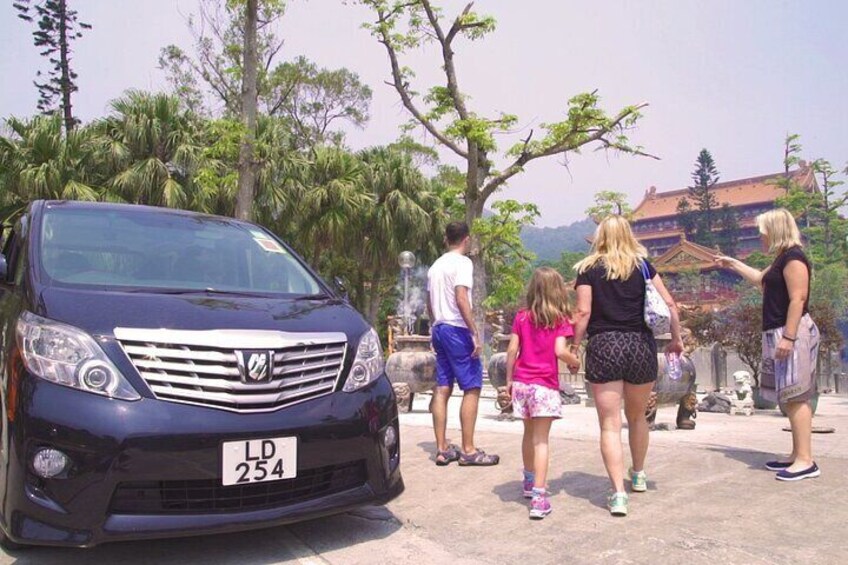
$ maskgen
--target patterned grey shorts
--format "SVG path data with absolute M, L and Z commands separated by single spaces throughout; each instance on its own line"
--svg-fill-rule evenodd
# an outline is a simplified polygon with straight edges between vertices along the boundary
M 586 354 L 586 380 L 592 383 L 598 384 L 622 380 L 631 384 L 646 384 L 657 380 L 658 366 L 656 341 L 652 335 L 644 332 L 622 332 L 614 331 L 597 334 L 589 338 Z
M 762 397 L 766 400 L 783 404 L 787 402 L 802 402 L 810 400 L 817 390 L 815 373 L 820 339 L 819 331 L 809 314 L 805 314 L 800 321 L 792 353 L 789 358 L 781 361 L 775 358 L 775 353 L 784 331 L 784 327 L 763 332 L 762 339 L 763 362 L 760 380 Z

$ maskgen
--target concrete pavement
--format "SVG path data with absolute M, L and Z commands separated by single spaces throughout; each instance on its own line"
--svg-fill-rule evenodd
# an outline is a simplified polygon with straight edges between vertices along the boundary
M 604 506 L 608 484 L 597 447 L 597 425 L 593 409 L 567 405 L 564 419 L 554 424 L 550 483 L 554 513 L 539 523 L 527 518 L 527 504 L 520 494 L 520 422 L 499 420 L 490 399 L 483 402 L 478 427 L 479 446 L 503 456 L 500 466 L 489 468 L 436 467 L 431 460 L 433 444 L 426 394 L 416 398 L 413 413 L 402 415 L 402 462 L 407 491 L 388 507 L 280 528 L 220 536 L 107 545 L 90 550 L 33 549 L 0 556 L 0 564 L 164 563 L 315 564 L 402 563 L 688 563 L 845 563 L 848 549 L 848 490 L 843 483 L 848 471 L 848 397 L 822 397 L 815 425 L 836 427 L 836 434 L 815 435 L 814 444 L 823 477 L 792 484 L 778 483 L 761 464 L 788 446 L 789 434 L 781 430 L 787 421 L 776 412 L 759 413 L 752 417 L 700 413 L 696 431 L 653 431 L 648 467 L 650 492 L 631 495 L 630 517 L 611 518 Z M 458 399 L 452 399 L 449 422 L 452 440 L 458 441 Z M 662 408 L 657 421 L 673 424 L 676 408 Z

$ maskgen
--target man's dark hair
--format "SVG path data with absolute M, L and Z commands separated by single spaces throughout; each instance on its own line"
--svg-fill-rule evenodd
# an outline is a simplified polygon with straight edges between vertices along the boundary
M 470 230 L 468 224 L 465 222 L 450 222 L 445 229 L 445 239 L 448 246 L 455 246 L 461 243 L 464 239 L 470 235 Z

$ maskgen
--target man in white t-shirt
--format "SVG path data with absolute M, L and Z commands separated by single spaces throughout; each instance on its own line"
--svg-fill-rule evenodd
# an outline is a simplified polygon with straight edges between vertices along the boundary
M 448 251 L 432 264 L 428 272 L 428 310 L 431 322 L 432 345 L 436 355 L 436 387 L 431 405 L 437 448 L 436 464 L 441 466 L 457 460 L 460 465 L 496 465 L 499 461 L 498 455 L 490 455 L 476 448 L 473 440 L 482 381 L 481 344 L 472 313 L 473 266 L 467 254 L 470 249 L 470 233 L 467 223 L 453 222 L 446 227 L 445 240 Z M 447 406 L 455 382 L 464 393 L 460 413 L 462 432 L 462 448 L 447 443 L 446 436 Z

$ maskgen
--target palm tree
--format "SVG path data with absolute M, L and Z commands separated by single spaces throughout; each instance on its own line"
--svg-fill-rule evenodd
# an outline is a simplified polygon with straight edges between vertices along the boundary
M 200 120 L 191 112 L 182 109 L 178 98 L 164 94 L 154 94 L 132 90 L 112 103 L 112 114 L 94 125 L 102 137 L 98 154 L 112 173 L 108 185 L 115 197 L 133 203 L 182 208 L 196 202 L 194 178 L 203 150 L 198 142 L 200 131 Z
M 356 156 L 340 148 L 321 147 L 315 149 L 313 159 L 304 167 L 302 177 L 303 195 L 296 213 L 298 218 L 301 248 L 314 265 L 318 265 L 322 255 L 331 250 L 343 254 L 348 254 L 355 244 L 355 239 L 361 238 L 362 214 L 369 203 L 369 197 L 362 189 L 363 166 Z
M 31 200 L 39 199 L 99 200 L 102 192 L 95 152 L 97 136 L 90 128 L 77 128 L 64 135 L 61 115 L 35 116 L 28 120 L 9 118 L 6 123 L 11 135 L 0 137 L 0 167 L 3 189 L 0 195 L 0 222 L 6 222 L 20 213 Z
M 370 286 L 364 310 L 368 320 L 375 324 L 382 301 L 396 281 L 396 256 L 405 249 L 414 250 L 421 259 L 425 261 L 437 255 L 444 217 L 444 212 L 439 198 L 429 181 L 415 165 L 408 154 L 385 148 L 376 148 L 361 152 L 359 156 L 365 165 L 365 171 L 362 177 L 363 188 L 370 198 L 369 205 L 363 213 L 361 246 L 358 253 L 361 272 Z
M 289 149 L 289 129 L 279 118 L 260 116 L 254 144 L 254 156 L 257 166 L 254 191 L 255 197 L 254 218 L 257 223 L 273 226 L 281 216 L 290 219 L 294 213 L 292 208 L 299 200 L 303 160 L 294 152 Z M 205 122 L 201 142 L 204 148 L 201 155 L 201 164 L 196 175 L 194 198 L 190 208 L 206 212 L 229 216 L 234 216 L 237 187 L 237 165 L 241 138 L 241 124 L 231 119 L 224 118 Z M 289 221 L 282 224 L 287 230 L 279 235 L 291 235 L 293 224 Z

